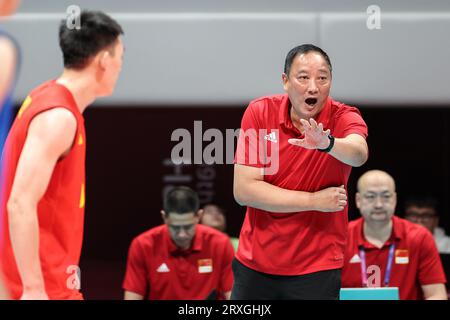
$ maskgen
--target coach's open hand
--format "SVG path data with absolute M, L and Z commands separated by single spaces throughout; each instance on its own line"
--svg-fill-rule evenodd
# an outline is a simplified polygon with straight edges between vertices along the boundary
M 308 149 L 325 149 L 329 146 L 330 142 L 328 136 L 330 133 L 329 129 L 324 132 L 322 123 L 317 124 L 317 122 L 311 117 L 309 123 L 307 120 L 301 119 L 300 120 L 303 126 L 304 139 L 289 139 L 288 142 L 294 145 L 302 147 Z

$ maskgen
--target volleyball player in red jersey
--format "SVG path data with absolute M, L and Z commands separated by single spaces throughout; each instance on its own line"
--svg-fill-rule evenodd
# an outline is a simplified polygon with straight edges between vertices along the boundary
M 2 32 L 2 29 L 0 25 L 0 68 L 2 71 L 0 74 L 0 155 L 3 148 L 4 139 L 9 126 L 9 123 L 11 111 L 10 106 L 13 89 L 17 78 L 18 71 L 19 49 L 17 44 L 11 36 Z M 19 0 L 0 0 L 0 18 L 8 17 L 15 12 L 20 2 Z M 3 284 L 2 277 L 0 271 L 0 301 L 9 298 Z M 2 190 L 0 185 L 0 199 L 2 195 Z M 0 161 L 0 171 L 2 166 Z
M 0 260 L 6 286 L 13 299 L 82 299 L 77 272 L 83 237 L 85 176 L 85 150 L 86 140 L 82 113 L 96 98 L 112 94 L 122 66 L 123 46 L 120 36 L 123 32 L 121 26 L 106 14 L 96 11 L 82 11 L 80 15 L 80 29 L 70 28 L 64 19 L 59 26 L 59 40 L 64 60 L 64 71 L 59 78 L 46 82 L 33 90 L 25 100 L 12 126 L 5 145 L 4 196 L 0 207 L 3 225 L 0 253 Z

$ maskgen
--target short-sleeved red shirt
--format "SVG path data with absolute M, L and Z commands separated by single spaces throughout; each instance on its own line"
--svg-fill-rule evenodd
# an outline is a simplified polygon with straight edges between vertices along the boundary
M 390 278 L 388 287 L 398 287 L 401 300 L 414 300 L 423 298 L 421 287 L 423 285 L 442 283 L 446 283 L 446 279 L 435 242 L 433 236 L 428 230 L 421 226 L 395 216 L 393 218 L 393 230 L 391 236 L 381 249 L 377 248 L 366 240 L 363 234 L 363 217 L 349 223 L 349 239 L 345 255 L 345 263 L 342 273 L 342 287 L 362 287 L 360 247 L 364 249 L 366 260 L 366 269 L 370 266 L 378 266 L 380 270 L 380 282 L 383 287 L 390 246 L 394 242 L 394 253 Z M 367 276 L 369 277 L 373 274 L 372 272 Z
M 123 284 L 124 290 L 139 294 L 151 300 L 203 300 L 209 298 L 214 290 L 217 299 L 223 299 L 225 292 L 231 291 L 233 282 L 231 264 L 234 257 L 234 251 L 228 236 L 212 228 L 198 224 L 191 248 L 183 251 L 178 248 L 171 239 L 167 225 L 163 225 L 153 228 L 140 235 L 134 239 L 129 249 L 126 274 Z
M 239 246 L 236 257 L 240 262 L 250 268 L 264 273 L 280 275 L 301 275 L 331 269 L 342 268 L 347 229 L 347 207 L 341 212 L 328 213 L 313 211 L 286 213 L 269 212 L 247 206 L 247 211 L 240 235 Z M 287 139 L 304 137 L 292 123 L 289 112 L 291 107 L 288 94 L 265 97 L 252 101 L 244 114 L 234 163 L 265 168 L 266 172 L 271 171 L 276 174 L 264 175 L 264 181 L 284 189 L 311 192 L 319 191 L 328 187 L 346 185 L 351 171 L 351 166 L 343 163 L 326 153 L 315 150 L 310 150 L 289 144 Z M 330 129 L 333 136 L 343 138 L 353 133 L 367 138 L 367 127 L 357 109 L 328 98 L 324 107 L 315 120 L 323 125 L 325 130 Z M 278 166 L 275 162 L 277 149 L 279 150 Z M 258 155 L 262 151 L 263 156 L 255 156 L 255 148 Z

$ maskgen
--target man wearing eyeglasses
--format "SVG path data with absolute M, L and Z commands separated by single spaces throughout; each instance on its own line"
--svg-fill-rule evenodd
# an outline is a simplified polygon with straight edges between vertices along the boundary
M 164 209 L 161 213 L 165 224 L 148 230 L 134 239 L 129 250 L 126 273 L 123 285 L 125 292 L 125 300 L 141 300 L 145 299 L 158 300 L 182 300 L 229 299 L 233 282 L 231 264 L 234 257 L 234 252 L 231 242 L 227 235 L 210 227 L 198 224 L 203 210 L 199 210 L 199 199 L 197 193 L 188 187 L 176 187 L 166 194 L 164 202 Z
M 362 217 L 349 223 L 347 248 L 345 254 L 344 267 L 342 271 L 342 287 L 398 287 L 400 299 L 405 300 L 428 299 L 447 300 L 447 295 L 445 287 L 446 279 L 433 237 L 425 228 L 394 215 L 397 199 L 394 180 L 387 172 L 376 170 L 371 170 L 362 175 L 357 182 L 356 204 Z
M 423 226 L 429 230 L 433 235 L 439 252 L 441 253 L 450 254 L 450 237 L 446 235 L 444 229 L 439 227 L 439 216 L 437 208 L 437 200 L 432 197 L 414 197 L 405 201 L 405 219 Z

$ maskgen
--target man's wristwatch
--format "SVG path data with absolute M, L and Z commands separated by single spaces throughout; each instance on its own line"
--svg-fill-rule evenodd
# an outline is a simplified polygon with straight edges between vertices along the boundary
M 335 138 L 330 134 L 329 133 L 328 137 L 330 141 L 330 143 L 328 147 L 324 149 L 316 149 L 318 150 L 322 152 L 323 152 L 327 153 L 331 151 L 334 145 Z

